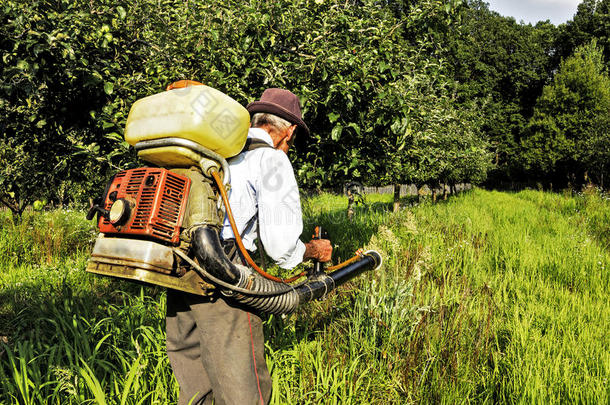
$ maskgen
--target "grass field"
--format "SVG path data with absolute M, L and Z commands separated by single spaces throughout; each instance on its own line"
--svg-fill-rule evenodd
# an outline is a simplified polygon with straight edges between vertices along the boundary
M 525 191 L 514 194 L 476 190 L 434 205 L 425 203 L 391 214 L 389 196 L 367 196 L 367 206 L 358 208 L 352 224 L 345 217 L 345 198 L 326 194 L 303 201 L 307 236 L 318 223 L 328 229 L 336 247 L 336 259 L 349 257 L 358 246 L 378 250 L 384 255 L 384 267 L 340 288 L 327 299 L 308 304 L 288 318 L 271 317 L 266 321 L 267 357 L 274 383 L 273 404 L 464 403 L 610 403 L 610 292 L 610 201 L 594 192 L 577 195 Z M 175 403 L 178 390 L 165 354 L 164 329 L 165 291 L 85 274 L 84 268 L 95 231 L 82 212 L 57 211 L 28 214 L 17 224 L 4 211 L 0 215 L 0 404 L 63 404 L 76 403 L 122 404 Z

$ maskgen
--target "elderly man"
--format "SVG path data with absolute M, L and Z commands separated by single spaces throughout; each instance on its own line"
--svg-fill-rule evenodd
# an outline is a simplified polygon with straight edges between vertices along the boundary
M 250 251 L 256 251 L 255 240 L 259 238 L 266 253 L 282 268 L 289 269 L 308 259 L 314 259 L 323 262 L 331 260 L 332 248 L 328 240 L 313 240 L 304 244 L 299 238 L 302 231 L 302 218 L 298 188 L 292 167 L 287 154 L 297 135 L 309 135 L 309 130 L 302 118 L 298 97 L 288 90 L 271 88 L 264 91 L 260 100 L 249 104 L 247 108 L 251 115 L 251 126 L 244 151 L 230 161 L 231 177 L 230 203 L 245 247 Z M 267 403 L 271 393 L 271 380 L 264 356 L 264 340 L 262 322 L 258 315 L 219 295 L 209 298 L 168 290 L 167 307 L 167 349 L 172 368 L 180 385 L 179 404 L 194 404 L 211 403 L 213 398 L 216 404 L 244 404 Z M 229 248 L 234 237 L 227 218 L 221 235 Z M 235 254 L 233 260 L 239 262 L 239 255 Z

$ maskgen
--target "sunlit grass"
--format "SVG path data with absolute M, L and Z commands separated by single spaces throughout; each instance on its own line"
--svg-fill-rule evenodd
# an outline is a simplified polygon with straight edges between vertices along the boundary
M 426 202 L 391 214 L 391 196 L 367 196 L 367 205 L 358 207 L 353 221 L 346 219 L 346 198 L 325 194 L 304 201 L 305 239 L 317 224 L 327 228 L 336 247 L 334 261 L 349 258 L 357 247 L 379 250 L 384 257 L 384 267 L 340 288 L 327 299 L 310 303 L 288 318 L 270 317 L 265 324 L 267 356 L 273 379 L 273 404 L 323 403 L 328 404 L 463 402 L 609 403 L 608 378 L 610 374 L 609 254 L 610 202 L 594 190 L 578 195 L 526 191 L 514 194 L 476 190 L 434 205 Z M 0 404 L 103 403 L 112 404 L 175 403 L 178 390 L 165 353 L 165 291 L 85 274 L 84 268 L 94 228 L 78 213 L 56 211 L 32 216 L 19 223 L 0 217 L 0 343 L 0 368 Z M 46 237 L 54 238 L 52 243 L 43 244 Z

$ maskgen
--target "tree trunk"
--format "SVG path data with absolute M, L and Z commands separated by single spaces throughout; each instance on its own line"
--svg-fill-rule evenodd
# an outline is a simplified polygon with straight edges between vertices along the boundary
M 437 199 L 437 189 L 438 188 L 434 187 L 432 189 L 432 202 L 435 203 L 436 203 Z
M 394 197 L 393 208 L 393 212 L 398 212 L 400 208 L 400 184 L 395 184 L 394 187 Z
M 443 201 L 447 201 L 447 183 L 443 183 Z
M 354 208 L 353 210 L 354 202 L 354 196 L 351 191 L 351 190 L 348 189 L 347 191 L 348 197 L 348 201 L 347 216 L 349 221 L 352 221 L 354 213 Z
M 15 220 L 19 222 L 21 221 L 22 215 L 26 208 L 30 200 L 26 200 L 19 202 L 17 200 L 13 202 L 7 199 L 0 199 L 0 203 L 9 209 L 12 213 Z

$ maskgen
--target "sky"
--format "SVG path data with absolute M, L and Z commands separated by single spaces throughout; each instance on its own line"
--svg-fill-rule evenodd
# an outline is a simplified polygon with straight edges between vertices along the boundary
M 583 0 L 483 0 L 489 3 L 489 8 L 504 16 L 511 16 L 515 18 L 518 23 L 522 20 L 526 23 L 530 23 L 535 24 L 539 21 L 550 20 L 553 24 L 558 25 L 572 19 L 577 9 L 578 4 Z

